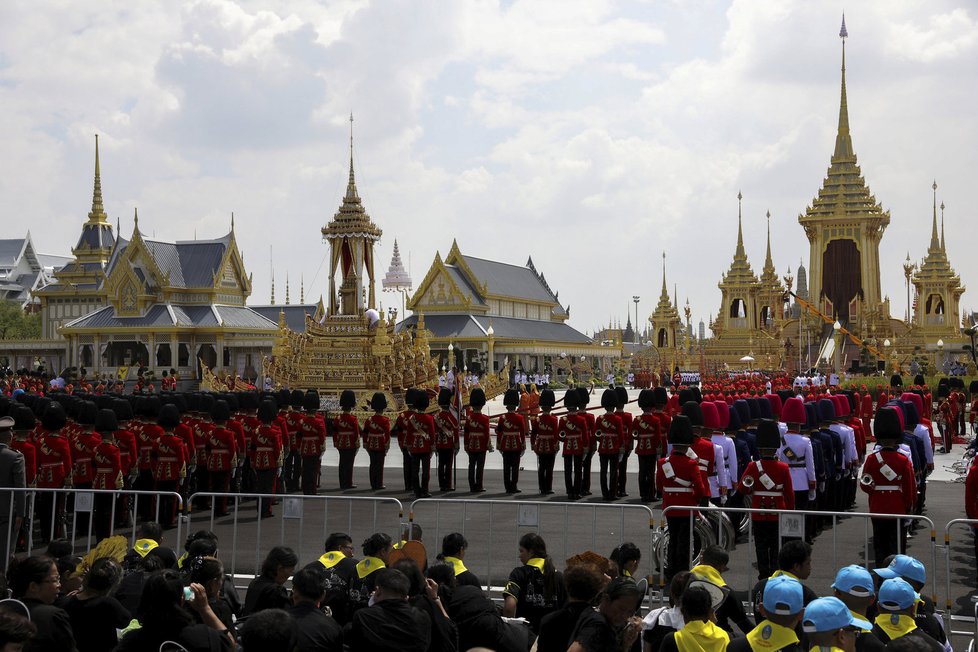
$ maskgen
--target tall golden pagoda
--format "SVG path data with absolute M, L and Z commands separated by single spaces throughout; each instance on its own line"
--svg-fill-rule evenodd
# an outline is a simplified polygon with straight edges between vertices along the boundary
M 962 339 L 960 331 L 960 298 L 965 290 L 960 278 L 950 265 L 946 252 L 943 231 L 943 218 L 944 204 L 941 204 L 941 222 L 940 237 L 938 237 L 936 180 L 932 187 L 934 193 L 933 204 L 932 232 L 927 254 L 912 280 L 918 299 L 916 309 L 913 315 L 913 326 L 915 333 L 930 347 L 936 346 L 937 340 L 951 340 Z
M 667 288 L 666 275 L 666 255 L 663 251 L 663 276 L 662 287 L 658 303 L 649 319 L 654 335 L 654 344 L 659 350 L 662 357 L 668 357 L 666 350 L 676 350 L 680 343 L 680 336 L 683 326 L 678 307 L 669 296 Z

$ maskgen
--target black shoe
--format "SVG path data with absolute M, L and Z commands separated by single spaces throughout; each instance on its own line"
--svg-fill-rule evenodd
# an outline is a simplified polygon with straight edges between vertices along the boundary
M 425 492 L 423 493 L 418 493 L 416 494 L 416 498 L 431 498 L 433 495 L 429 492 Z
M 479 493 L 483 493 L 487 491 L 484 487 L 480 487 L 477 491 Z
M 513 489 L 512 493 L 517 494 L 522 493 L 522 491 L 518 489 Z
M 592 492 L 588 490 L 584 491 L 582 491 L 581 496 L 588 496 L 592 495 Z

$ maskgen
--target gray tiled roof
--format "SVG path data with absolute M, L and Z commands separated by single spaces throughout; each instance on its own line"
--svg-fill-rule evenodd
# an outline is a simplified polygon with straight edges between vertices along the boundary
M 277 329 L 277 322 L 269 319 L 248 307 L 220 305 L 215 307 L 221 317 L 224 327 L 229 328 L 237 328 L 266 329 L 273 330 Z
M 83 227 L 75 249 L 87 248 L 96 249 L 112 248 L 114 241 L 111 226 L 107 224 L 103 224 L 99 225 L 86 223 Z
M 447 315 L 425 314 L 425 327 L 433 333 L 435 337 L 474 338 L 486 337 L 486 331 L 491 323 L 496 340 L 532 340 L 582 344 L 587 344 L 593 341 L 589 337 L 566 324 L 559 322 L 512 318 L 494 317 L 490 318 L 479 315 Z M 413 315 L 398 325 L 398 329 L 408 326 L 414 326 L 417 322 L 417 316 Z
M 478 305 L 485 305 L 480 296 L 479 292 L 474 288 L 470 284 L 463 273 L 455 266 L 450 265 L 444 265 L 448 274 L 464 295 Z
M 24 246 L 25 238 L 17 239 L 0 239 L 0 264 L 5 265 L 11 265 L 15 264 Z
M 297 332 L 301 332 L 305 330 L 305 314 L 314 315 L 318 306 L 314 304 L 291 304 L 289 305 L 265 305 L 249 306 L 250 309 L 277 325 L 280 312 L 284 312 L 288 328 Z
M 275 330 L 276 324 L 248 307 L 220 305 L 174 305 L 156 304 L 151 306 L 145 315 L 138 317 L 124 317 L 116 316 L 113 306 L 107 306 L 67 324 L 71 328 L 126 328 L 156 326 L 177 326 L 202 328 L 223 326 L 227 328 Z
M 172 243 L 143 238 L 144 242 L 161 271 L 170 275 L 170 284 L 177 288 L 208 288 L 213 286 L 214 275 L 219 269 L 230 241 L 230 235 L 213 240 L 180 241 Z M 120 237 L 116 248 L 110 261 L 108 274 L 128 247 L 130 242 Z
M 146 314 L 140 317 L 117 317 L 113 306 L 107 306 L 87 315 L 68 323 L 65 327 L 76 328 L 126 328 L 152 326 L 173 326 L 174 324 L 166 305 L 158 304 L 151 307 Z
M 546 288 L 534 272 L 527 267 L 493 261 L 467 256 L 462 256 L 465 262 L 481 282 L 488 283 L 488 293 L 544 301 L 556 302 L 555 298 Z

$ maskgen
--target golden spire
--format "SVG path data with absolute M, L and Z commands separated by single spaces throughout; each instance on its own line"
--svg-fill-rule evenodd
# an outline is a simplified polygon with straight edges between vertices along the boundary
M 769 267 L 773 268 L 773 264 L 771 252 L 770 225 L 770 220 L 771 214 L 769 209 L 766 214 L 767 222 L 767 246 L 766 253 L 765 268 Z
M 275 293 L 274 276 L 274 272 L 272 269 L 271 276 L 271 285 L 270 304 L 273 305 L 275 304 Z
M 290 305 L 289 282 L 288 271 L 287 274 L 286 278 L 285 299 L 285 305 Z
M 839 35 L 842 40 L 841 92 L 838 130 L 833 160 L 840 159 L 848 159 L 853 157 L 853 150 L 850 132 L 848 115 L 845 70 L 845 40 L 848 36 L 843 13 L 842 24 Z
M 354 175 L 353 152 L 353 115 L 351 111 L 349 121 L 350 119 L 350 161 L 348 185 L 345 198 L 345 201 L 350 202 L 359 203 L 360 199 L 357 192 Z
M 738 192 L 737 199 L 738 197 L 738 231 L 737 246 L 735 254 L 735 260 L 746 260 L 746 255 L 743 242 L 742 227 L 742 193 Z
M 666 275 L 666 267 L 665 263 L 666 259 L 666 252 L 663 251 L 662 256 L 662 288 L 660 296 L 660 303 L 666 302 L 667 304 L 669 299 L 667 290 Z
M 103 203 L 100 176 L 100 162 L 99 151 L 98 136 L 96 133 L 95 138 L 95 163 L 94 184 L 92 206 L 91 210 L 88 215 L 88 223 L 93 224 L 108 224 L 107 216 L 104 210 Z
M 941 212 L 941 233 L 940 238 L 941 250 L 946 253 L 944 231 L 944 211 L 945 207 L 943 201 L 940 206 Z
M 304 304 L 305 303 L 304 298 L 304 274 L 301 274 L 300 279 L 300 304 Z
M 940 242 L 938 234 L 937 217 L 937 212 L 936 195 L 937 185 L 935 180 L 932 185 L 933 195 L 933 205 L 932 232 L 929 250 L 934 251 L 940 250 L 942 248 Z

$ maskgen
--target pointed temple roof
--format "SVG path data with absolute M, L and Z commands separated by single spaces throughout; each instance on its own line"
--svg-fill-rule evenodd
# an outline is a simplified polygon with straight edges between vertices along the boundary
M 395 238 L 392 258 L 388 272 L 382 281 L 383 288 L 386 290 L 400 290 L 405 289 L 409 290 L 413 285 L 412 279 L 404 267 L 399 252 L 398 241 Z
M 734 257 L 730 267 L 726 274 L 724 274 L 721 284 L 748 284 L 757 283 L 758 280 L 751 267 L 746 255 L 743 242 L 742 225 L 742 193 L 738 192 L 738 231 L 737 244 Z
M 373 223 L 363 206 L 356 187 L 353 162 L 353 117 L 351 113 L 350 120 L 351 125 L 350 138 L 350 163 L 348 185 L 342 204 L 332 219 L 321 231 L 324 238 L 341 238 L 345 236 L 356 236 L 375 241 L 380 239 L 383 231 Z
M 841 33 L 842 47 L 841 86 L 839 117 L 835 147 L 826 177 L 821 188 L 804 215 L 799 215 L 799 220 L 803 225 L 819 219 L 851 219 L 868 220 L 870 227 L 882 231 L 890 223 L 889 211 L 884 211 L 866 184 L 858 165 L 852 142 L 848 114 L 845 57 L 845 39 L 848 35 L 843 17 Z
M 114 241 L 111 225 L 104 210 L 101 185 L 98 134 L 95 138 L 95 166 L 93 190 L 92 206 L 77 243 L 74 252 L 77 256 L 81 252 L 96 251 L 106 252 L 113 247 Z
M 937 186 L 936 181 L 932 184 L 933 196 L 933 211 L 931 239 L 927 254 L 914 277 L 915 281 L 919 279 L 945 277 L 957 279 L 956 284 L 961 284 L 949 262 L 943 240 L 943 232 L 939 237 L 937 222 L 937 207 L 936 194 Z M 942 233 L 943 231 L 943 202 L 942 205 Z

